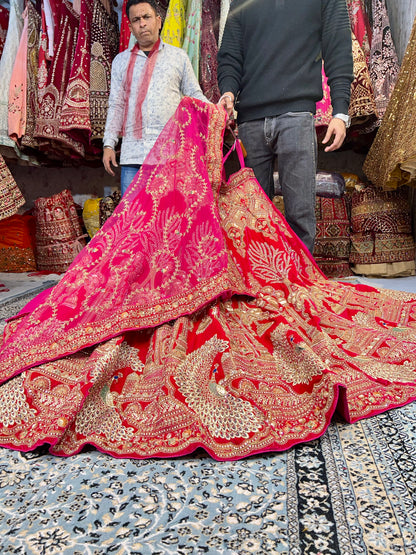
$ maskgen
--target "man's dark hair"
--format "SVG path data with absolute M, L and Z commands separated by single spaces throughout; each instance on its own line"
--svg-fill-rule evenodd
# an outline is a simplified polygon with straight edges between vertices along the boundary
M 126 13 L 128 20 L 129 18 L 129 11 L 131 6 L 143 3 L 149 4 L 152 8 L 157 16 L 160 15 L 159 12 L 159 7 L 156 1 L 154 0 L 128 0 L 126 6 Z

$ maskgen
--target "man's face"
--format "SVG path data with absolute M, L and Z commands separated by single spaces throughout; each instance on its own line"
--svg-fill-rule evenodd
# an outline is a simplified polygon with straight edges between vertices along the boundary
M 142 50 L 150 50 L 158 40 L 161 27 L 161 17 L 156 14 L 151 5 L 147 3 L 140 3 L 130 7 L 129 12 L 129 26 L 130 30 L 136 39 L 139 45 Z

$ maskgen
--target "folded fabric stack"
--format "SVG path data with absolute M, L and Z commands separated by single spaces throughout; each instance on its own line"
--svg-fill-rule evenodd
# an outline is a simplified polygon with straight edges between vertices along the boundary
M 345 277 L 353 274 L 349 266 L 350 242 L 350 215 L 348 198 L 345 194 L 345 180 L 341 174 L 322 171 L 318 171 L 316 177 L 316 204 L 315 209 L 317 225 L 315 245 L 313 255 L 318 265 L 327 277 Z M 274 182 L 276 195 L 274 203 L 284 214 L 283 196 L 277 171 L 274 175 Z
M 315 245 L 313 254 L 316 262 L 326 276 L 332 278 L 342 277 L 353 275 L 349 265 L 349 260 L 351 244 L 350 235 L 350 222 L 348 197 L 344 196 L 340 198 L 327 198 L 317 196 L 315 210 L 317 223 Z
M 12 272 L 17 273 L 24 272 L 28 272 L 36 270 L 36 266 L 34 248 L 34 228 L 35 226 L 34 217 L 30 215 L 21 215 L 17 214 L 8 218 L 0 220 L 0 272 Z
M 68 189 L 50 197 L 41 197 L 36 200 L 34 212 L 36 223 L 36 261 L 38 270 L 60 273 L 65 272 L 76 256 L 86 244 L 80 221 L 72 195 Z
M 415 245 L 412 233 L 411 210 L 408 198 L 408 189 L 404 187 L 394 190 L 386 191 L 372 185 L 367 185 L 362 191 L 353 191 L 351 196 L 352 206 L 351 211 L 352 239 L 350 258 L 351 268 L 355 273 L 369 276 L 392 277 L 415 275 Z

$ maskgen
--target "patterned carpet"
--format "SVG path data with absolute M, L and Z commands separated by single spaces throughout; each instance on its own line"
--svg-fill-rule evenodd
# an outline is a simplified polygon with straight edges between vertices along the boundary
M 156 460 L 137 460 L 115 459 L 92 449 L 67 459 L 50 456 L 43 447 L 29 454 L 0 449 L 0 553 L 55 555 L 150 554 L 322 554 L 416 554 L 416 403 L 350 426 L 336 418 L 322 438 L 283 453 L 269 454 L 232 462 L 215 462 L 202 451 L 180 459 Z M 10 310 L 20 309 L 30 296 L 51 283 L 44 282 L 28 291 L 0 300 L 0 319 L 12 314 Z

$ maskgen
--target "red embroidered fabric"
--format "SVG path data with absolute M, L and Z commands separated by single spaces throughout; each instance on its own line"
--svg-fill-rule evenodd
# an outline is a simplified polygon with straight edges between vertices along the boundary
M 30 303 L 7 327 L 0 356 L 0 445 L 26 450 L 48 442 L 53 453 L 68 457 L 90 444 L 117 457 L 165 457 L 183 455 L 201 447 L 218 460 L 237 459 L 255 453 L 284 449 L 322 435 L 336 409 L 351 423 L 416 399 L 416 297 L 395 291 L 382 292 L 364 285 L 341 284 L 326 280 L 306 250 L 264 194 L 251 169 L 243 168 L 222 183 L 222 140 L 226 117 L 223 109 L 185 97 L 158 140 L 134 182 L 114 212 L 52 291 Z
M 62 108 L 74 58 L 77 43 L 80 18 L 67 0 L 63 0 L 60 9 L 59 29 L 55 29 L 55 46 L 54 57 L 47 71 L 47 76 L 45 81 L 45 56 L 43 48 L 39 54 L 40 58 L 40 84 L 38 93 L 39 107 L 35 133 L 35 137 L 39 139 L 49 139 L 44 148 L 48 149 L 49 156 L 71 155 L 75 157 L 84 156 L 85 150 L 84 145 L 66 133 L 60 130 Z
M 127 0 L 123 0 L 121 15 L 120 34 L 120 38 L 119 53 L 127 49 L 129 45 L 130 35 L 131 37 L 131 32 L 129 27 L 129 23 L 126 12 L 126 8 Z
M 8 25 L 9 19 L 9 10 L 7 10 L 7 8 L 2 5 L 0 5 L 0 57 L 1 57 L 3 50 L 7 34 Z
M 199 60 L 200 84 L 201 88 L 205 96 L 212 102 L 217 103 L 221 95 L 219 89 L 217 79 L 218 28 L 220 5 L 218 0 L 204 0 L 202 4 L 202 15 L 200 45 L 200 62 Z
M 89 101 L 90 111 L 91 133 L 91 142 L 97 142 L 99 147 L 102 147 L 101 139 L 103 138 L 108 108 L 108 101 L 110 89 L 111 77 L 111 67 L 112 61 L 118 52 L 119 42 L 118 15 L 113 8 L 109 14 L 100 0 L 94 0 L 93 7 L 93 13 L 91 27 L 91 53 L 90 76 L 90 97 Z
M 59 130 L 71 137 L 76 141 L 82 143 L 87 149 L 91 132 L 90 109 L 89 101 L 90 97 L 90 73 L 91 51 L 91 28 L 93 11 L 93 7 L 90 1 L 82 0 L 81 5 L 80 20 L 74 57 L 63 101 L 60 115 Z

